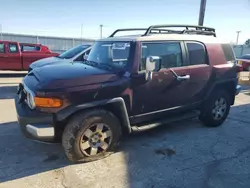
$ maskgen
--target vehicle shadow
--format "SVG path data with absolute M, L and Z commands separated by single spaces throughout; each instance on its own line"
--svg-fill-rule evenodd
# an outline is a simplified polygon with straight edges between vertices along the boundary
M 119 178 L 128 180 L 127 187 L 200 187 L 217 177 L 210 174 L 219 172 L 223 161 L 234 160 L 239 160 L 230 157 L 239 151 L 249 146 L 250 140 L 250 130 L 249 126 L 250 122 L 247 117 L 250 110 L 250 104 L 233 106 L 229 116 L 224 125 L 216 128 L 210 128 L 202 126 L 198 119 L 193 119 L 159 127 L 152 130 L 123 137 L 119 151 L 107 158 L 99 161 L 89 163 L 73 165 L 66 159 L 62 148 L 60 144 L 45 144 L 34 142 L 23 137 L 20 132 L 18 127 L 17 122 L 4 123 L 0 124 L 0 182 L 5 182 L 22 178 L 27 177 L 49 171 L 55 171 L 64 167 L 70 167 L 81 169 L 81 175 L 83 178 L 72 177 L 78 175 L 74 174 L 70 177 L 64 176 L 66 184 L 72 178 L 71 182 L 76 180 L 78 185 L 86 185 L 87 178 L 92 177 L 88 182 L 95 187 L 103 182 L 96 182 L 97 178 L 101 181 L 105 179 L 104 186 L 112 187 L 111 177 L 115 179 Z M 245 172 L 250 173 L 250 159 L 244 158 L 245 162 L 237 164 Z M 234 176 L 229 164 L 228 165 L 226 175 L 219 178 L 225 179 L 225 183 L 228 183 L 227 178 Z M 123 164 L 117 159 L 120 154 L 124 156 Z M 230 183 L 236 186 L 237 180 L 232 180 Z M 242 176 L 244 182 L 248 182 L 247 177 Z M 230 139 L 230 144 L 224 144 Z M 222 146 L 218 140 L 221 140 Z M 91 165 L 91 171 L 88 170 Z M 125 166 L 125 168 L 120 167 Z
M 3 86 L 0 86 L 0 100 L 3 99 L 13 99 L 15 97 L 17 90 L 17 84 L 13 85 Z
M 24 72 L 20 73 L 7 73 L 1 72 L 0 74 L 0 78 L 18 78 L 23 77 L 27 75 L 27 73 L 22 73 Z
M 63 152 L 62 148 L 60 144 L 46 144 L 37 142 L 24 138 L 19 129 L 17 122 L 10 122 L 8 123 L 0 123 L 0 149 L 1 153 L 0 160 L 0 182 L 4 182 L 12 180 L 18 179 L 40 173 L 60 168 L 71 164 L 66 159 Z

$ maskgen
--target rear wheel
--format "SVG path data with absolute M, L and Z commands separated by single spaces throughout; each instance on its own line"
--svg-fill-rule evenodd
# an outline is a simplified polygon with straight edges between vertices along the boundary
M 121 127 L 119 121 L 112 113 L 105 110 L 95 110 L 84 113 L 82 113 L 72 117 L 65 129 L 63 135 L 62 140 L 62 144 L 64 148 L 66 155 L 70 161 L 75 162 L 87 162 L 97 160 L 108 156 L 113 153 L 115 149 L 118 144 L 121 133 Z
M 230 110 L 230 98 L 228 92 L 223 90 L 216 90 L 211 96 L 208 100 L 203 106 L 203 107 L 201 110 L 201 114 L 199 118 L 201 121 L 205 126 L 214 127 L 220 126 L 225 120 L 227 117 Z

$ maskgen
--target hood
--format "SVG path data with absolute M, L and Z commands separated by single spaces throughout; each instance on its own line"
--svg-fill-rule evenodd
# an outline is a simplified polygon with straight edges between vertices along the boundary
M 92 84 L 111 82 L 118 80 L 118 78 L 117 74 L 108 70 L 103 69 L 84 64 L 79 62 L 78 62 L 73 63 L 53 64 L 47 66 L 41 67 L 39 67 L 35 69 L 28 74 L 28 76 L 31 75 L 35 76 L 38 81 L 38 86 L 39 88 L 48 89 L 55 89 L 71 87 L 82 86 Z
M 33 62 L 30 66 L 30 68 L 34 69 L 35 68 L 44 66 L 49 65 L 56 63 L 67 63 L 71 61 L 71 59 L 61 59 L 57 57 L 47 57 L 49 58 L 44 58 Z

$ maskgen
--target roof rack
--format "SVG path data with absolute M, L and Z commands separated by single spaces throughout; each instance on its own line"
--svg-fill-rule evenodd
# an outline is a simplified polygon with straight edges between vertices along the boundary
M 215 29 L 210 27 L 199 26 L 195 25 L 151 25 L 146 31 L 143 36 L 146 36 L 152 34 L 151 30 L 164 30 L 160 28 L 186 28 L 183 30 L 175 30 L 165 29 L 166 32 L 167 30 L 169 34 L 171 33 L 184 34 L 188 33 L 204 35 L 214 35 L 212 36 L 216 37 Z
M 113 32 L 109 37 L 114 37 L 116 33 L 123 31 L 145 31 L 145 32 L 149 29 L 147 28 L 124 28 L 122 29 L 118 29 Z M 154 31 L 154 33 L 161 33 L 167 32 L 170 30 L 164 29 L 158 29 L 154 28 L 149 32 L 153 33 L 152 31 Z
M 207 35 L 211 35 L 215 37 L 216 37 L 216 33 L 214 28 L 201 26 L 193 25 L 153 25 L 147 28 L 128 28 L 118 29 L 113 32 L 109 37 L 114 37 L 116 33 L 123 31 L 145 31 L 145 33 L 140 36 L 147 36 L 151 34 L 192 34 Z M 168 29 L 166 28 L 185 28 L 181 30 Z

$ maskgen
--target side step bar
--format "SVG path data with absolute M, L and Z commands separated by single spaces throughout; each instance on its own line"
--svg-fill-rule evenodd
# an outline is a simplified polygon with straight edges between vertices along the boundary
M 151 124 L 148 124 L 140 126 L 136 126 L 136 125 L 131 127 L 133 133 L 134 132 L 140 132 L 148 130 L 155 128 L 164 124 L 168 124 L 179 121 L 184 120 L 191 119 L 196 117 L 201 113 L 198 111 L 191 111 L 193 112 L 186 113 L 182 115 L 171 117 L 170 117 L 166 119 L 162 119 L 158 121 L 150 123 Z

